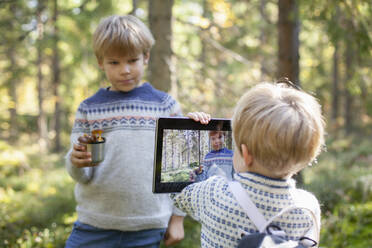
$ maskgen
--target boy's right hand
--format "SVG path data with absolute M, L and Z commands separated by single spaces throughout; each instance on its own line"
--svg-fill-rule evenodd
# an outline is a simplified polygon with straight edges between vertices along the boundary
M 79 168 L 86 167 L 90 167 L 95 166 L 98 164 L 93 164 L 91 158 L 91 153 L 87 151 L 87 149 L 86 145 L 79 144 L 75 144 L 74 143 L 73 148 L 70 158 L 71 163 L 75 166 Z
M 203 165 L 198 166 L 200 167 L 194 169 L 194 173 L 198 175 L 202 173 L 203 171 Z
M 197 122 L 200 122 L 202 124 L 206 124 L 204 125 L 208 124 L 211 119 L 211 118 L 210 114 L 209 114 L 202 112 L 191 112 L 187 114 L 187 118 L 188 117 L 192 119 Z

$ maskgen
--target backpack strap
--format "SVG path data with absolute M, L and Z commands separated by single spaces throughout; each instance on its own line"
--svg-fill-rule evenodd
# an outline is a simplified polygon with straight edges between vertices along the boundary
M 230 181 L 229 186 L 235 198 L 239 204 L 244 210 L 250 219 L 255 225 L 258 229 L 260 233 L 265 232 L 266 228 L 272 223 L 274 219 L 291 210 L 296 209 L 303 209 L 308 210 L 311 214 L 315 228 L 316 233 L 314 235 L 314 228 L 311 228 L 304 236 L 311 238 L 316 237 L 316 241 L 319 242 L 319 229 L 316 217 L 314 211 L 300 203 L 297 193 L 293 191 L 291 194 L 294 198 L 295 204 L 283 209 L 276 215 L 267 220 L 265 218 L 252 201 L 247 193 L 238 181 Z
M 258 229 L 260 233 L 264 232 L 267 225 L 268 225 L 267 221 L 263 215 L 259 211 L 256 206 L 251 200 L 247 193 L 240 184 L 239 182 L 235 181 L 229 181 L 229 186 L 235 198 L 239 204 L 244 210 L 250 219 Z

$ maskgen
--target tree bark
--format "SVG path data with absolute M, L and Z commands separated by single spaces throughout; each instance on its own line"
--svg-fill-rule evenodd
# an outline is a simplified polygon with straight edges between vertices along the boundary
M 346 75 L 345 80 L 345 112 L 344 110 L 345 117 L 344 115 L 345 123 L 345 130 L 347 134 L 350 134 L 353 128 L 353 115 L 352 111 L 353 101 L 353 97 L 350 91 L 350 81 L 352 80 L 353 74 L 353 60 L 354 62 L 353 49 L 352 42 L 349 38 L 345 41 L 347 42 L 346 46 L 345 57 Z
M 299 29 L 298 8 L 296 0 L 279 0 L 278 3 L 279 12 L 278 25 L 278 78 L 282 77 L 286 77 L 290 79 L 295 85 L 300 85 L 299 74 Z M 303 176 L 301 172 L 300 172 L 294 176 L 294 178 L 299 186 L 303 184 Z
M 15 48 L 13 44 L 11 44 L 7 52 L 7 56 L 8 56 L 10 62 L 9 71 L 11 71 L 11 75 L 9 81 L 9 94 L 11 101 L 11 103 L 8 109 L 10 116 L 9 138 L 10 143 L 15 143 L 18 132 L 17 110 L 17 91 L 16 93 L 17 85 L 17 80 L 16 73 L 17 75 L 16 63 L 15 52 Z
M 206 70 L 207 66 L 205 66 L 207 62 L 207 42 L 206 42 L 204 37 L 202 36 L 206 35 L 204 30 L 202 29 L 200 30 L 201 38 L 201 51 L 199 60 L 203 66 L 201 68 L 200 76 L 201 82 L 205 82 L 205 79 L 208 77 L 207 72 Z M 208 4 L 207 0 L 203 0 L 202 3 L 203 8 L 202 17 L 208 19 L 209 17 L 209 11 Z
M 265 75 L 268 75 L 269 69 L 268 70 L 269 66 L 267 65 L 267 61 L 265 57 L 266 56 L 259 56 L 261 57 L 260 62 L 261 66 L 260 71 L 261 71 L 260 80 L 263 81 L 264 81 Z M 261 18 L 261 19 L 263 22 L 267 22 L 267 14 L 265 13 L 266 3 L 267 5 L 267 0 L 261 0 L 259 6 L 259 10 Z M 260 41 L 260 46 L 263 47 L 267 42 L 267 36 L 266 31 L 264 27 L 261 27 L 259 39 Z
M 278 28 L 278 61 L 278 78 L 283 77 L 287 77 L 293 82 L 298 85 L 300 85 L 299 76 L 299 29 L 298 8 L 296 0 L 279 0 L 278 5 L 279 9 Z
M 138 3 L 138 0 L 132 0 L 132 9 L 130 13 L 132 15 L 136 16 L 136 12 Z
M 44 96 L 44 92 L 45 88 L 43 84 L 43 76 L 42 72 L 43 54 L 42 48 L 43 32 L 43 24 L 41 19 L 41 15 L 44 8 L 43 0 L 38 0 L 37 15 L 38 29 L 37 52 L 37 59 L 36 64 L 38 71 L 38 109 L 39 113 L 38 118 L 38 124 L 39 142 L 40 150 L 43 154 L 47 149 L 47 140 L 48 136 L 46 115 L 43 106 Z
M 339 68 L 339 47 L 338 43 L 335 43 L 333 58 L 333 74 L 332 93 L 332 117 L 333 121 L 336 121 L 339 115 Z
M 171 90 L 171 86 L 175 87 L 174 76 L 172 79 L 172 71 L 174 70 L 172 50 L 171 48 L 172 34 L 172 8 L 174 1 L 172 0 L 149 0 L 149 17 L 150 29 L 152 32 L 156 42 L 151 52 L 149 67 L 149 78 L 154 87 L 158 89 L 167 92 Z
M 52 60 L 53 74 L 53 93 L 55 98 L 54 121 L 54 130 L 55 134 L 54 143 L 54 151 L 58 152 L 62 150 L 60 137 L 61 125 L 61 111 L 59 91 L 58 92 L 60 81 L 60 70 L 59 59 L 58 44 L 59 38 L 58 33 L 59 31 L 57 23 L 58 17 L 58 1 L 54 0 L 53 21 L 53 56 Z

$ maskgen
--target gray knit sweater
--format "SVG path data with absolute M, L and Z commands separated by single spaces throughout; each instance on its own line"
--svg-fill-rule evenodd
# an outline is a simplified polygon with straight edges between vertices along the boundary
M 78 108 L 71 136 L 71 143 L 77 143 L 78 137 L 95 129 L 104 129 L 103 135 L 106 139 L 104 161 L 95 167 L 78 168 L 71 164 L 70 159 L 71 148 L 66 157 L 66 167 L 68 172 L 76 182 L 75 193 L 79 221 L 104 229 L 113 229 L 125 231 L 133 231 L 157 228 L 166 228 L 172 212 L 182 216 L 182 213 L 173 208 L 172 203 L 167 194 L 152 194 L 152 186 L 156 117 L 181 116 L 181 111 L 178 103 L 166 93 L 154 89 L 149 83 L 146 83 L 126 93 L 100 89 L 96 94 L 82 102 Z

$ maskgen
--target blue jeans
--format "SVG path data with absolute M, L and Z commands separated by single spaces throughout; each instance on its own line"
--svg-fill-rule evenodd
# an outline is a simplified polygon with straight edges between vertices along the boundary
M 130 231 L 108 230 L 99 228 L 86 224 L 76 221 L 74 224 L 72 232 L 67 240 L 65 248 L 75 248 L 79 247 L 86 248 L 130 248 L 134 247 L 149 248 L 158 248 L 166 230 L 167 229 L 153 229 L 138 231 Z

